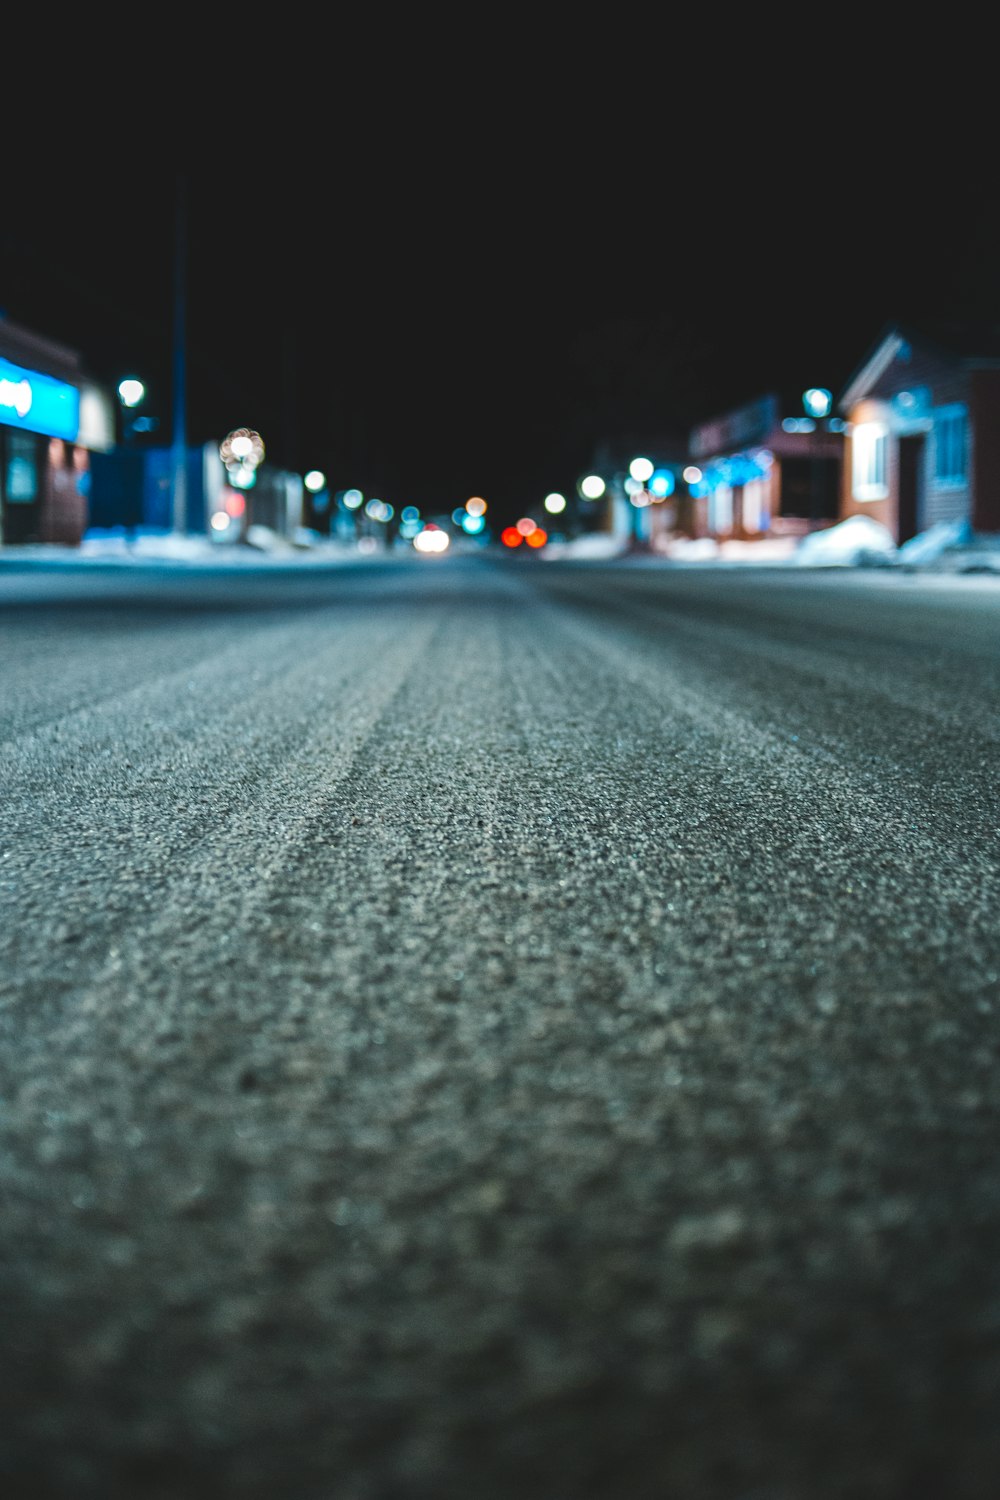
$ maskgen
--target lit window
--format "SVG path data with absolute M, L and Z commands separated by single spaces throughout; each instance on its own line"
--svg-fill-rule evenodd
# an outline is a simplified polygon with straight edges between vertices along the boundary
M 753 479 L 745 483 L 743 490 L 742 519 L 744 530 L 751 533 L 762 531 L 767 528 L 767 480 Z
M 967 477 L 967 423 L 966 410 L 962 405 L 937 410 L 934 414 L 935 479 L 939 487 L 964 487 Z
M 886 498 L 888 494 L 887 475 L 887 453 L 888 435 L 886 426 L 878 423 L 861 423 L 853 429 L 853 494 L 855 499 L 862 501 L 872 501 Z
M 733 500 L 731 487 L 726 484 L 719 484 L 711 493 L 708 509 L 708 528 L 711 533 L 718 535 L 727 535 L 732 531 L 733 521 Z
M 30 433 L 23 433 L 12 429 L 7 436 L 6 494 L 7 503 L 30 503 L 38 497 L 38 472 L 35 437 Z

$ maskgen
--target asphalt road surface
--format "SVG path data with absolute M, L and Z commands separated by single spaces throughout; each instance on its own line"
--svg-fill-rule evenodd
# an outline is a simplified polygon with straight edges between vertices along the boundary
M 186 570 L 0 574 L 0 1340 L 0 1490 L 10 1500 L 786 1500 L 993 1500 L 1000 1491 L 1000 585 L 986 578 L 430 559 L 403 564 L 223 576 Z

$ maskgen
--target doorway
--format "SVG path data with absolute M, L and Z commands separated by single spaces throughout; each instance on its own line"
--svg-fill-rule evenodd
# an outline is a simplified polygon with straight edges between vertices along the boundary
M 925 436 L 921 433 L 901 436 L 899 442 L 897 544 L 901 545 L 917 534 L 919 528 L 920 496 Z

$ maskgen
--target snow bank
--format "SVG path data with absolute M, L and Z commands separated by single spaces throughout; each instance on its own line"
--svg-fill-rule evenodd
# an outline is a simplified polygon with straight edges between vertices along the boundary
M 894 564 L 898 555 L 896 545 L 888 528 L 871 518 L 864 516 L 853 516 L 840 523 L 824 530 L 811 533 L 802 539 L 789 561 L 796 565 L 814 567 L 839 566 L 874 566 Z
M 899 561 L 908 564 L 923 565 L 938 560 L 947 550 L 968 545 L 972 538 L 971 526 L 965 518 L 949 522 L 942 522 L 913 537 L 899 547 Z
M 575 558 L 600 559 L 619 557 L 624 553 L 625 546 L 622 540 L 610 533 L 596 532 L 585 534 L 567 541 L 549 543 L 541 552 L 542 557 L 577 559 Z
M 205 535 L 177 533 L 138 528 L 131 534 L 119 527 L 106 529 L 92 528 L 84 534 L 79 550 L 81 556 L 98 559 L 119 558 L 126 560 L 140 558 L 163 558 L 196 561 L 211 557 L 215 550 L 209 538 Z
M 695 539 L 679 537 L 672 541 L 666 553 L 672 560 L 683 561 L 703 561 L 716 559 L 719 554 L 719 543 L 712 537 L 695 538 Z

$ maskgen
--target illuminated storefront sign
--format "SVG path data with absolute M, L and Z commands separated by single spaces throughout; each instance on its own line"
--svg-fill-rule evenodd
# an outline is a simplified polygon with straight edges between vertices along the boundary
M 694 458 L 706 458 L 765 440 L 778 422 L 778 401 L 776 396 L 768 395 L 756 401 L 695 428 L 691 435 L 690 446 Z
M 74 442 L 79 428 L 79 392 L 74 386 L 49 376 L 19 367 L 0 357 L 0 424 Z

